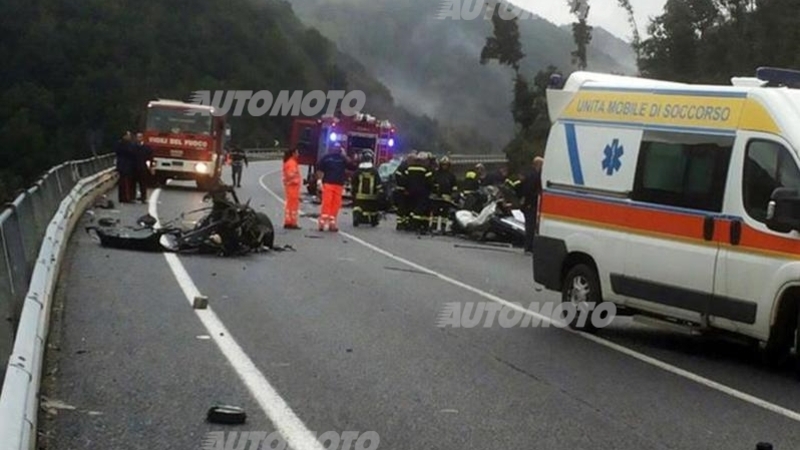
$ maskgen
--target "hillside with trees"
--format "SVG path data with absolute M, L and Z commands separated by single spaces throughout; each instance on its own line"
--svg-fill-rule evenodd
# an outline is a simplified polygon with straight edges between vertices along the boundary
M 156 97 L 188 100 L 192 91 L 225 89 L 266 90 L 360 89 L 366 92 L 368 112 L 396 121 L 401 131 L 400 145 L 426 148 L 455 148 L 458 144 L 447 144 L 437 123 L 397 107 L 388 88 L 377 81 L 361 63 L 341 52 L 317 31 L 300 23 L 285 0 L 233 0 L 222 2 L 207 0 L 121 0 L 117 1 L 7 0 L 0 2 L 0 60 L 4 62 L 0 77 L 0 197 L 4 201 L 48 168 L 62 161 L 108 151 L 124 130 L 142 127 L 146 102 Z M 285 143 L 291 118 L 287 117 L 232 118 L 233 138 L 245 146 L 277 140 Z M 468 139 L 448 129 L 448 140 Z
M 414 112 L 434 117 L 444 126 L 472 129 L 488 143 L 468 142 L 463 150 L 477 149 L 483 153 L 500 151 L 514 135 L 513 117 L 508 110 L 513 98 L 513 71 L 498 64 L 475 65 L 486 36 L 492 32 L 492 22 L 480 18 L 473 20 L 442 19 L 438 17 L 443 2 L 426 0 L 291 0 L 299 17 L 308 24 L 317 28 L 349 54 L 359 59 L 385 84 L 390 87 L 398 102 Z M 539 17 L 526 15 L 524 20 L 518 20 L 522 50 L 527 56 L 520 61 L 522 72 L 533 74 L 552 65 L 565 69 L 572 67 L 571 52 L 573 48 L 572 32 Z M 596 45 L 589 43 L 588 61 L 595 70 L 632 74 L 636 72 L 634 52 L 629 45 L 606 32 Z M 604 50 L 608 44 L 623 61 L 619 61 Z M 455 1 L 456 6 L 470 4 L 471 0 Z
M 800 3 L 796 0 L 667 0 L 662 14 L 649 23 L 647 36 L 639 41 L 638 34 L 634 40 L 640 76 L 651 78 L 699 84 L 729 84 L 733 76 L 754 76 L 757 67 L 766 66 L 800 69 L 800 49 L 797 45 L 800 32 Z M 550 67 L 535 73 L 532 78 L 530 72 L 518 70 L 514 74 L 515 91 L 511 111 L 515 125 L 515 137 L 504 149 L 514 165 L 528 163 L 534 155 L 543 154 L 550 122 L 547 112 L 545 92 L 551 74 L 557 72 L 567 77 L 571 71 Z M 483 59 L 496 60 L 509 67 L 522 67 L 525 56 L 518 53 L 520 25 L 515 21 L 493 20 L 493 28 L 486 41 Z M 575 1 L 576 23 L 571 26 L 575 40 L 572 55 L 578 59 L 578 66 L 591 71 L 604 71 L 586 59 L 585 44 L 593 41 L 596 30 L 587 25 L 591 0 Z M 620 4 L 632 17 L 632 9 L 626 0 L 620 0 Z

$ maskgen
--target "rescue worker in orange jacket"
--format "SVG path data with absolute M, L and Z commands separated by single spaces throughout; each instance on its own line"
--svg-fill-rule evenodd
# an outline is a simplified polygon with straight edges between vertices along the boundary
M 283 181 L 286 198 L 284 217 L 284 229 L 301 229 L 298 223 L 299 215 L 300 192 L 302 181 L 298 163 L 299 153 L 298 149 L 288 149 L 284 152 L 283 175 Z

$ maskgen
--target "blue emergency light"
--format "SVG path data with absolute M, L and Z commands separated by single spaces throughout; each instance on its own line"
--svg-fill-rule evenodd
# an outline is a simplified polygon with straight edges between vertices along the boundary
M 760 80 L 768 82 L 768 87 L 779 87 L 800 88 L 800 71 L 790 69 L 767 67 L 759 67 L 756 71 L 756 77 Z
M 395 142 L 393 138 L 390 138 L 388 141 L 388 146 L 390 147 L 394 147 Z
M 335 132 L 331 132 L 329 136 L 329 138 L 331 142 L 335 142 L 336 141 L 338 137 L 336 133 Z
M 564 88 L 565 82 L 564 78 L 561 74 L 557 73 L 553 73 L 549 78 L 548 87 L 549 89 L 560 90 Z

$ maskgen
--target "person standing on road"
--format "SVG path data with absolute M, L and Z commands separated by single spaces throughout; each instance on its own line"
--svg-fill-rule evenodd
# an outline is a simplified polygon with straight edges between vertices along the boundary
M 407 231 L 410 226 L 410 203 L 407 190 L 405 173 L 411 161 L 415 158 L 417 152 L 414 150 L 404 157 L 394 173 L 395 187 L 393 194 L 393 200 L 396 210 L 396 231 Z
M 430 196 L 433 190 L 434 185 L 433 180 L 433 172 L 429 169 L 428 164 L 429 155 L 426 153 L 420 153 L 418 157 L 411 161 L 404 173 L 409 201 L 411 205 L 411 231 L 415 231 L 421 234 L 427 233 L 430 223 Z
M 466 172 L 465 177 L 461 184 L 462 203 L 464 209 L 477 212 L 483 207 L 480 204 L 480 193 L 479 191 L 481 187 L 478 167 L 476 166 L 475 170 L 470 170 Z
M 327 228 L 329 231 L 338 232 L 338 224 L 337 226 L 338 215 L 341 208 L 343 191 L 347 176 L 347 169 L 350 165 L 343 148 L 337 144 L 329 150 L 328 154 L 323 157 L 318 164 L 317 169 L 317 179 L 322 179 L 322 195 L 321 210 L 318 223 L 319 227 L 319 231 L 323 231 Z
M 234 187 L 241 187 L 241 182 L 243 169 L 243 165 L 249 167 L 249 163 L 247 159 L 246 152 L 237 145 L 233 145 L 230 153 L 232 173 L 232 179 Z
M 116 169 L 119 174 L 118 189 L 118 199 L 119 203 L 131 203 L 133 199 L 133 180 L 135 164 L 132 140 L 132 133 L 128 130 L 115 147 L 116 163 Z
M 284 229 L 301 229 L 298 223 L 299 215 L 300 192 L 302 181 L 298 163 L 299 153 L 298 148 L 288 149 L 284 152 L 283 175 L 283 181 L 286 198 L 284 217 Z
M 525 241 L 524 250 L 527 255 L 533 252 L 533 243 L 537 228 L 539 199 L 541 194 L 542 188 L 541 173 L 544 161 L 543 157 L 535 157 L 532 166 L 523 176 L 522 181 L 519 185 L 518 194 L 521 200 L 521 209 L 525 218 Z
M 365 151 L 361 157 L 361 162 L 352 178 L 351 182 L 353 197 L 353 225 L 365 224 L 378 225 L 380 218 L 379 206 L 380 200 L 383 194 L 383 188 L 379 172 L 373 165 L 374 155 L 369 151 Z
M 153 152 L 151 148 L 144 143 L 144 134 L 140 132 L 136 134 L 136 143 L 133 149 L 135 166 L 133 184 L 134 188 L 132 193 L 134 198 L 137 186 L 140 193 L 139 199 L 143 203 L 147 203 L 147 188 L 150 182 L 150 172 L 153 162 Z
M 440 159 L 438 168 L 433 176 L 434 180 L 434 193 L 436 198 L 443 200 L 439 202 L 434 201 L 434 219 L 437 223 L 438 227 L 434 226 L 434 232 L 438 228 L 439 232 L 446 233 L 450 216 L 450 210 L 447 206 L 448 203 L 453 203 L 458 193 L 458 189 L 456 176 L 451 171 L 451 163 L 449 157 L 445 156 Z

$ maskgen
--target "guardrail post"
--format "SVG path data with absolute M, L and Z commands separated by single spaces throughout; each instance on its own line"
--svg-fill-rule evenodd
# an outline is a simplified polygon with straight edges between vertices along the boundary
M 11 214 L 4 214 L 0 216 L 0 381 L 4 378 L 7 362 L 12 350 L 14 337 L 14 322 L 16 317 L 14 305 L 15 291 L 10 257 L 2 230 L 3 225 L 5 221 Z
M 7 274 L 9 278 L 11 295 L 9 302 L 12 322 L 16 322 L 19 318 L 22 308 L 25 293 L 32 269 L 35 256 L 29 259 L 26 250 L 23 233 L 20 227 L 19 211 L 15 208 L 9 210 L 0 216 L 0 233 L 2 237 L 4 254 L 0 256 L 5 262 Z

